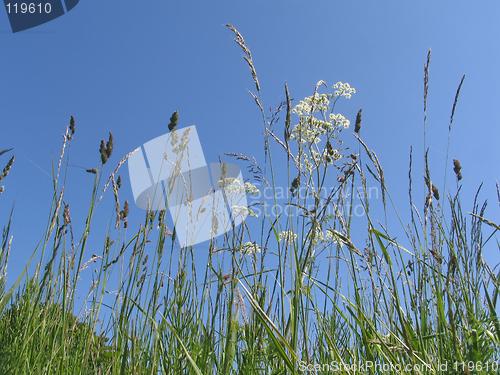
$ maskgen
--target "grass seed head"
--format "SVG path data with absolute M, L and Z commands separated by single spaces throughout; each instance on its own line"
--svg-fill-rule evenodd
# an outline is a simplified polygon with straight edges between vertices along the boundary
M 453 159 L 454 169 L 454 171 L 459 181 L 462 179 L 461 168 L 462 168 L 460 163 L 457 159 Z
M 124 219 L 127 217 L 128 217 L 129 211 L 129 204 L 127 200 L 126 199 L 123 208 L 123 209 L 120 213 L 121 218 Z
M 438 189 L 435 185 L 432 184 L 431 187 L 432 185 L 432 191 L 434 196 L 438 201 L 440 198 L 440 197 Z
M 170 122 L 168 126 L 169 130 L 169 131 L 173 131 L 177 125 L 178 123 L 178 111 L 176 110 L 172 115 L 170 119 Z
M 295 198 L 298 189 L 300 185 L 300 172 L 297 177 L 295 177 L 290 188 L 290 191 Z
M 108 141 L 106 145 L 106 154 L 107 158 L 111 157 L 113 149 L 113 136 L 111 132 L 109 132 L 109 137 Z
M 227 175 L 227 166 L 225 162 L 222 163 L 221 172 L 221 178 L 222 180 L 226 179 Z
M 330 140 L 328 140 L 326 144 L 327 151 L 330 156 L 333 156 L 334 155 L 334 151 L 331 142 L 330 144 Z
M 65 206 L 63 216 L 64 220 L 64 224 L 67 224 L 71 222 L 69 207 L 69 204 L 65 204 Z
M 72 114 L 70 120 L 70 124 L 69 128 L 71 132 L 71 135 L 74 135 L 75 131 L 75 120 Z
M 102 163 L 104 164 L 106 163 L 108 158 L 107 155 L 106 144 L 104 139 L 102 139 L 101 142 L 99 151 L 100 151 Z
M 361 125 L 362 109 L 362 107 L 358 112 L 357 116 L 356 117 L 355 129 L 355 133 L 359 133 Z
M 0 174 L 0 182 L 2 181 L 4 177 L 5 177 L 9 174 L 9 170 L 10 170 L 13 164 L 15 158 L 14 154 L 9 161 L 6 166 L 3 170 L 2 174 Z

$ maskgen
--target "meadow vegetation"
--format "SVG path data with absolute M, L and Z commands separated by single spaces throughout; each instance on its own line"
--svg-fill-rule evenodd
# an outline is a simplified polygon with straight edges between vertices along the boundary
M 356 117 L 353 134 L 359 146 L 357 153 L 345 150 L 341 140 L 352 127 L 345 117 L 333 111 L 339 100 L 347 99 L 356 91 L 346 83 L 333 84 L 333 93 L 320 94 L 328 85 L 320 80 L 311 95 L 293 106 L 287 83 L 284 88 L 287 99 L 271 114 L 266 114 L 252 55 L 239 31 L 227 24 L 244 54 L 256 87 L 251 94 L 262 115 L 264 165 L 242 154 L 227 155 L 247 164 L 254 180 L 274 191 L 281 185 L 276 168 L 288 170 L 285 184 L 290 192 L 286 206 L 300 214 L 271 215 L 273 202 L 260 212 L 259 225 L 241 225 L 209 242 L 202 256 L 190 246 L 181 246 L 166 222 L 165 211 L 149 209 L 139 229 L 129 226 L 129 203 L 120 199 L 121 178 L 118 173 L 130 154 L 120 160 L 110 177 L 103 178 L 103 165 L 113 160 L 113 137 L 100 143 L 100 168 L 86 170 L 94 181 L 84 228 L 73 228 L 69 207 L 65 200 L 64 181 L 71 178 L 65 153 L 76 138 L 74 117 L 70 119 L 58 164 L 53 167 L 53 192 L 50 217 L 44 236 L 35 247 L 30 261 L 36 262 L 34 275 L 18 274 L 11 288 L 6 289 L 6 267 L 15 242 L 10 235 L 12 212 L 3 230 L 0 252 L 0 374 L 330 374 L 439 374 L 498 373 L 500 362 L 500 322 L 498 317 L 499 271 L 484 261 L 481 253 L 486 246 L 500 251 L 493 235 L 500 227 L 486 219 L 486 205 L 475 200 L 470 212 L 462 210 L 460 195 L 462 173 L 459 160 L 452 160 L 456 190 L 448 195 L 432 177 L 426 152 L 422 157 L 425 164 L 424 177 L 425 197 L 414 197 L 413 190 L 421 175 L 415 179 L 410 152 L 408 195 L 411 221 L 405 224 L 393 203 L 380 161 L 362 137 L 361 109 Z M 101 252 L 89 256 L 87 247 L 97 205 L 105 193 L 115 196 L 113 227 L 102 241 Z M 82 311 L 76 311 L 76 285 L 82 282 L 80 273 L 91 263 L 96 267 L 90 288 Z M 382 217 L 373 216 L 368 190 L 375 183 L 382 193 Z M 363 207 L 363 234 L 353 212 L 353 201 L 358 191 Z M 384 223 L 389 212 L 400 221 L 390 224 L 406 236 L 397 240 Z M 424 70 L 424 133 L 430 57 L 430 50 Z M 119 287 L 115 296 L 108 293 L 107 283 L 119 273 Z M 8 183 L 8 173 L 14 162 L 13 155 L 0 176 L 0 183 Z M 195 269 L 194 257 L 206 256 L 206 270 Z M 450 133 L 463 78 L 453 104 L 449 128 Z M 173 132 L 182 114 L 173 113 L 169 130 Z M 103 327 L 99 319 L 103 311 L 109 318 Z M 247 193 L 256 193 L 255 186 L 246 183 Z

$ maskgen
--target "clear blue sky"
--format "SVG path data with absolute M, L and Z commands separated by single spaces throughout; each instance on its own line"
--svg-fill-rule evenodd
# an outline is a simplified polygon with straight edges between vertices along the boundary
M 93 169 L 98 166 L 100 140 L 112 132 L 115 140 L 114 154 L 104 168 L 107 177 L 122 157 L 144 143 L 167 132 L 168 121 L 174 109 L 180 113 L 179 127 L 196 125 L 207 161 L 215 163 L 224 152 L 240 152 L 263 162 L 262 124 L 259 110 L 247 91 L 255 89 L 250 73 L 232 33 L 223 24 L 230 23 L 240 31 L 251 51 L 263 93 L 264 106 L 276 108 L 284 96 L 285 80 L 295 101 L 312 94 L 316 81 L 325 80 L 330 86 L 339 81 L 350 83 L 358 92 L 349 100 L 338 101 L 336 110 L 354 122 L 358 109 L 363 108 L 362 137 L 377 154 L 385 171 L 387 184 L 400 210 L 408 219 L 407 178 L 410 145 L 414 151 L 414 178 L 419 210 L 423 205 L 423 69 L 428 49 L 432 47 L 427 130 L 431 172 L 442 192 L 448 125 L 455 93 L 463 74 L 467 74 L 459 100 L 452 132 L 446 192 L 455 190 L 451 159 L 459 159 L 462 164 L 464 211 L 471 211 L 472 195 L 483 181 L 482 199 L 488 199 L 490 204 L 485 217 L 500 222 L 494 182 L 499 178 L 500 155 L 497 145 L 500 135 L 499 117 L 500 83 L 500 3 L 493 1 L 248 1 L 87 0 L 81 2 L 66 15 L 30 30 L 12 34 L 6 12 L 0 10 L 0 149 L 13 148 L 16 160 L 9 176 L 4 179 L 5 191 L 0 197 L 0 225 L 4 225 L 15 199 L 12 232 L 14 238 L 8 272 L 9 284 L 13 282 L 40 239 L 48 220 L 52 188 L 51 158 L 58 159 L 64 130 L 72 114 L 76 120 L 76 132 L 71 149 L 71 164 Z M 71 167 L 65 201 L 69 203 L 76 232 L 81 234 L 94 177 L 79 168 Z M 87 249 L 88 257 L 101 251 L 106 227 L 111 219 L 113 195 L 109 194 L 97 212 L 96 249 Z M 133 201 L 127 169 L 124 165 L 121 200 Z M 346 145 L 356 146 L 351 130 L 342 133 Z M 7 162 L 10 154 L 0 157 L 1 169 Z M 140 210 L 131 205 L 132 215 L 140 214 Z

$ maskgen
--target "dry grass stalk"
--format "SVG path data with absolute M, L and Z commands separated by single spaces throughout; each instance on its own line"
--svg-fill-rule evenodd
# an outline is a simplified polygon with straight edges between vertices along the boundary
M 429 73 L 429 68 L 431 53 L 431 49 L 429 49 L 427 56 L 427 61 L 424 67 L 424 126 L 426 122 L 426 107 L 428 91 Z
M 244 160 L 250 163 L 251 164 L 247 167 L 250 173 L 252 173 L 255 180 L 264 183 L 269 187 L 270 185 L 266 179 L 264 173 L 254 157 L 252 157 L 252 161 L 248 156 L 241 154 L 243 153 L 236 154 L 238 153 L 225 153 L 225 155 L 238 158 L 236 159 L 239 160 Z
M 230 29 L 230 30 L 234 32 L 237 37 L 238 38 L 233 40 L 238 44 L 246 55 L 244 58 L 248 65 L 249 65 L 251 72 L 253 78 L 258 92 L 260 92 L 260 85 L 257 76 L 255 68 L 253 62 L 250 50 L 246 47 L 245 42 L 242 36 L 232 25 L 228 24 L 225 25 Z M 260 107 L 260 104 L 254 95 L 252 94 L 256 100 Z
M 55 181 L 58 181 L 59 177 L 60 170 L 65 149 L 69 134 L 69 127 L 66 127 L 66 131 L 64 135 L 63 133 L 63 140 L 64 138 L 63 145 L 61 151 L 60 157 L 57 170 L 57 175 Z
M 63 186 L 60 193 L 55 210 L 54 211 L 49 228 L 49 232 L 47 233 L 51 233 L 53 230 L 58 216 L 59 210 L 61 207 L 64 194 L 65 187 Z
M 110 176 L 107 182 L 102 191 L 101 196 L 98 201 L 98 202 L 101 200 L 104 193 L 107 189 L 112 180 L 114 181 L 114 176 L 125 161 L 134 153 L 140 149 L 141 148 L 137 148 L 137 149 L 129 153 L 120 161 L 118 165 Z
M 457 90 L 454 101 L 453 105 L 452 110 L 449 127 L 449 131 L 451 131 L 451 129 L 453 121 L 455 111 L 457 102 L 458 102 L 458 98 L 460 93 L 461 88 L 465 78 L 465 74 L 464 74 L 458 87 Z
M 125 244 L 123 244 L 121 249 L 120 252 L 117 257 L 110 262 L 103 266 L 103 270 L 105 271 L 108 267 L 118 262 L 121 257 L 125 251 L 126 247 L 125 248 Z
M 0 156 L 5 153 L 12 150 L 14 148 L 9 148 L 11 149 L 7 149 L 0 151 Z
M 287 82 L 285 82 L 285 90 L 286 96 L 287 110 L 285 123 L 284 136 L 286 148 L 289 157 L 291 153 L 290 154 L 289 147 L 289 141 L 291 134 L 290 130 L 291 122 L 291 101 L 287 84 Z
M 457 90 L 454 101 L 451 114 L 449 126 L 448 137 L 447 147 L 446 158 L 446 164 L 444 182 L 444 186 L 446 186 L 446 178 L 447 174 L 446 174 L 448 162 L 449 151 L 451 136 L 451 130 L 454 116 L 457 103 L 461 88 L 465 78 L 465 74 L 464 74 L 458 87 Z M 459 181 L 462 177 L 459 171 L 455 171 L 457 177 Z
M 91 258 L 85 263 L 80 267 L 79 272 L 80 272 L 88 268 L 88 265 L 92 262 L 96 262 L 97 258 L 98 259 L 104 260 L 103 259 L 102 257 L 95 254 L 93 254 Z
M 10 170 L 13 164 L 15 157 L 14 155 L 13 155 L 0 175 L 0 182 L 9 174 L 9 170 Z M 4 150 L 2 153 L 3 153 L 9 150 Z
M 0 279 L 6 280 L 7 266 L 10 253 L 11 245 L 13 238 L 13 236 L 11 236 L 8 242 L 5 259 L 4 266 L 2 272 L 2 278 Z
M 118 189 L 119 189 L 116 183 L 115 182 L 114 175 L 111 179 L 111 180 L 113 187 L 113 192 L 115 200 L 115 204 L 116 218 L 115 228 L 117 228 L 119 224 L 120 218 L 120 205 L 118 195 Z

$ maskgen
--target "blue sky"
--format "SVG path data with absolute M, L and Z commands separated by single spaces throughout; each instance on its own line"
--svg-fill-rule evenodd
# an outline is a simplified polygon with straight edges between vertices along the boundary
M 16 159 L 9 176 L 4 179 L 5 190 L 0 199 L 0 223 L 4 225 L 15 199 L 12 233 L 14 237 L 8 272 L 9 283 L 14 281 L 42 236 L 48 220 L 52 189 L 51 162 L 59 157 L 63 133 L 71 115 L 76 118 L 76 133 L 71 148 L 71 164 L 95 169 L 99 162 L 99 143 L 111 130 L 115 140 L 114 154 L 105 166 L 104 175 L 108 176 L 122 157 L 144 143 L 165 133 L 172 111 L 179 110 L 179 127 L 196 125 L 207 161 L 215 163 L 224 152 L 240 152 L 263 162 L 262 121 L 258 108 L 247 91 L 256 89 L 240 49 L 233 41 L 234 36 L 223 24 L 230 23 L 241 33 L 251 51 L 262 89 L 264 108 L 276 108 L 284 98 L 284 84 L 286 80 L 295 102 L 313 93 L 316 82 L 324 79 L 330 87 L 338 81 L 347 82 L 358 91 L 351 99 L 338 101 L 336 109 L 354 123 L 358 109 L 363 108 L 362 138 L 377 154 L 384 169 L 388 186 L 397 205 L 408 221 L 408 175 L 409 149 L 413 145 L 415 188 L 421 198 L 416 206 L 423 207 L 423 69 L 428 50 L 432 48 L 427 119 L 427 138 L 431 171 L 441 192 L 450 115 L 454 97 L 462 76 L 466 74 L 455 115 L 447 170 L 448 176 L 446 192 L 455 192 L 452 158 L 460 159 L 463 169 L 462 191 L 464 210 L 471 211 L 472 198 L 480 183 L 484 182 L 481 198 L 490 202 L 486 217 L 493 221 L 500 222 L 494 182 L 499 178 L 500 155 L 497 148 L 499 136 L 500 63 L 500 4 L 495 1 L 258 1 L 246 2 L 212 1 L 107 0 L 103 1 L 82 1 L 66 15 L 32 29 L 12 34 L 6 12 L 0 11 L 0 149 L 13 148 Z M 76 167 L 70 167 L 66 197 L 77 233 L 81 233 L 90 198 L 93 176 Z M 98 212 L 96 237 L 103 240 L 112 212 L 112 195 L 108 194 Z M 122 200 L 133 200 L 126 166 L 121 173 L 125 183 L 120 193 Z M 342 134 L 345 145 L 357 147 L 351 130 Z M 0 160 L 1 169 L 11 156 L 3 155 Z M 143 215 L 132 204 L 132 215 Z M 498 259 L 498 249 L 486 255 Z M 101 250 L 87 249 L 88 255 Z

